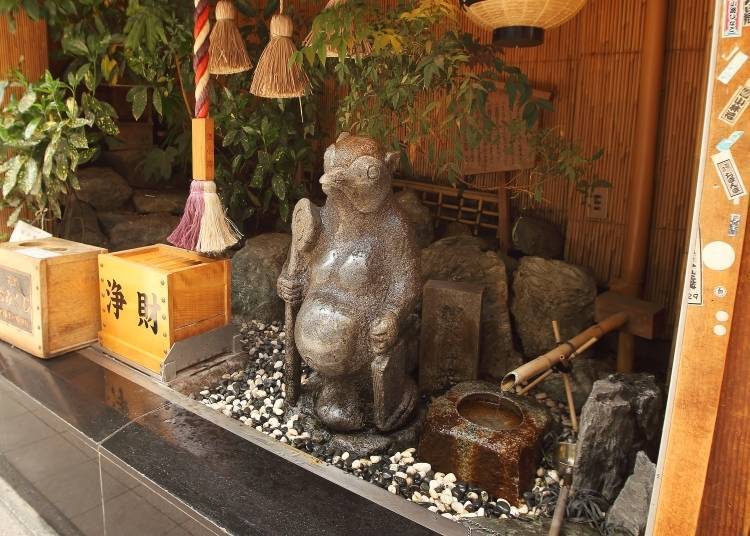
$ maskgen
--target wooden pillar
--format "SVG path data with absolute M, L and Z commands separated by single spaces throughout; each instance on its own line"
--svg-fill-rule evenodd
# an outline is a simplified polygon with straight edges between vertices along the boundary
M 648 530 L 648 534 L 748 534 L 748 466 L 747 429 L 737 428 L 748 421 L 748 304 L 750 289 L 747 272 L 740 278 L 741 271 L 749 270 L 748 205 L 747 187 L 750 183 L 750 138 L 747 134 L 738 138 L 735 132 L 750 132 L 750 115 L 742 109 L 750 106 L 750 63 L 737 53 L 750 53 L 750 27 L 742 28 L 742 2 L 718 0 L 714 3 L 714 26 L 707 79 L 706 101 L 700 160 L 693 216 L 691 248 L 686 274 L 679 326 L 675 341 L 675 354 Z M 724 508 L 720 518 L 726 527 L 741 525 L 740 530 L 719 531 L 713 514 Z M 730 497 L 730 490 L 739 493 L 719 506 L 716 502 Z M 726 13 L 727 8 L 738 9 L 736 13 Z M 735 515 L 739 520 L 728 520 Z
M 507 172 L 502 172 L 499 180 L 499 184 L 497 192 L 498 206 L 498 221 L 497 238 L 499 239 L 500 247 L 506 253 L 512 248 L 512 235 L 509 197 L 507 187 Z
M 697 534 L 703 536 L 750 534 L 750 289 L 750 232 L 746 231 L 733 321 L 725 365 L 719 405 L 704 492 L 700 513 Z

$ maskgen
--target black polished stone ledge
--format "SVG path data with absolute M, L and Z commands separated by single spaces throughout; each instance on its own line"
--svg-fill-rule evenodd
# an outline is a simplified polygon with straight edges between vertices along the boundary
M 272 440 L 173 391 L 89 348 L 50 360 L 40 360 L 0 343 L 0 474 L 18 490 L 60 534 L 110 535 L 203 534 L 314 535 L 381 535 L 467 534 L 465 528 Z

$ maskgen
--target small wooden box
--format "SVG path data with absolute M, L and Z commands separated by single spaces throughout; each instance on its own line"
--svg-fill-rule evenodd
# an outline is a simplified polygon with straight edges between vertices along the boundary
M 102 346 L 146 371 L 161 375 L 164 361 L 174 343 L 229 324 L 231 320 L 231 269 L 229 261 L 206 257 L 174 247 L 159 244 L 115 253 L 99 255 L 99 271 L 102 327 L 98 338 Z
M 47 358 L 88 345 L 96 340 L 100 325 L 98 294 L 98 283 L 97 256 L 107 250 L 54 237 L 30 241 L 0 244 L 0 338 L 38 357 Z

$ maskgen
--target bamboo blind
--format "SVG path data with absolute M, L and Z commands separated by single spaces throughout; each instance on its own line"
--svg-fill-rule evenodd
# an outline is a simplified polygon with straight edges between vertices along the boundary
M 16 21 L 16 33 L 11 32 L 6 17 L 0 17 L 0 79 L 5 78 L 9 70 L 13 68 L 19 68 L 31 80 L 38 79 L 48 67 L 47 38 L 46 26 L 40 22 L 33 22 L 25 14 L 20 13 Z M 12 209 L 0 210 L 0 240 L 6 240 L 12 230 L 5 225 Z
M 506 50 L 504 59 L 524 70 L 535 88 L 552 91 L 556 112 L 544 114 L 546 126 L 555 126 L 590 153 L 602 147 L 605 155 L 595 166 L 596 173 L 610 182 L 606 219 L 587 218 L 587 209 L 573 187 L 561 181 L 549 184 L 544 189 L 542 203 L 533 203 L 525 196 L 515 196 L 510 203 L 513 214 L 531 213 L 554 222 L 566 231 L 565 258 L 571 262 L 590 266 L 603 285 L 619 275 L 622 248 L 626 237 L 626 211 L 635 125 L 644 3 L 630 0 L 590 0 L 579 15 L 561 27 L 547 31 L 545 44 L 537 48 Z M 686 228 L 690 204 L 690 186 L 694 170 L 707 42 L 710 3 L 703 0 L 670 0 L 664 97 L 659 138 L 653 220 L 644 297 L 667 308 L 674 317 L 680 284 L 679 270 L 686 250 Z M 335 95 L 330 87 L 326 94 L 323 132 L 330 139 L 335 129 Z M 487 42 L 492 34 L 462 16 L 461 26 Z M 313 17 L 319 7 L 316 3 L 296 0 L 299 13 Z M 415 169 L 429 168 L 429 162 L 418 160 L 412 164 Z M 372 0 L 391 8 L 394 0 Z

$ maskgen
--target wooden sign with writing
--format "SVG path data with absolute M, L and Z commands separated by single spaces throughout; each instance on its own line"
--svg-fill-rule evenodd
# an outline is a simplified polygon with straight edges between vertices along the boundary
M 24 273 L 0 266 L 0 321 L 7 323 L 29 333 L 32 333 L 31 277 L 29 274 Z

